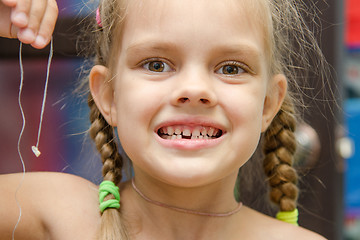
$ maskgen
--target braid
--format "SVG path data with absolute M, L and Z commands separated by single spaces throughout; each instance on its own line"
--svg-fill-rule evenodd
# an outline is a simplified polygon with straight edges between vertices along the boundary
M 102 173 L 105 180 L 113 181 L 117 185 L 119 184 L 122 178 L 122 174 L 123 160 L 121 156 L 118 152 L 118 148 L 116 143 L 114 140 L 114 134 L 113 129 L 106 121 L 98 109 L 95 103 L 92 98 L 90 93 L 88 99 L 88 104 L 90 108 L 90 122 L 91 120 L 90 135 L 92 139 L 93 139 L 100 154 L 103 165 Z
M 88 103 L 90 110 L 90 118 L 91 126 L 89 132 L 96 145 L 96 147 L 100 154 L 103 165 L 102 173 L 105 180 L 111 181 L 118 186 L 122 178 L 122 174 L 123 160 L 121 156 L 118 152 L 118 148 L 115 141 L 114 130 L 107 122 L 96 105 L 90 92 L 88 96 Z M 102 240 L 124 240 L 129 239 L 127 233 L 126 228 L 124 225 L 124 221 L 121 215 L 121 212 L 113 208 L 109 208 L 102 213 L 101 224 L 97 239 Z M 110 193 L 105 199 L 115 198 Z
M 280 207 L 280 211 L 291 211 L 295 209 L 297 204 L 298 192 L 297 183 L 298 177 L 295 169 L 292 167 L 293 163 L 293 158 L 296 148 L 296 141 L 294 133 L 296 123 L 294 106 L 289 95 L 287 94 L 279 112 L 265 133 L 263 151 L 265 155 L 263 166 L 271 188 L 270 193 L 270 199 Z

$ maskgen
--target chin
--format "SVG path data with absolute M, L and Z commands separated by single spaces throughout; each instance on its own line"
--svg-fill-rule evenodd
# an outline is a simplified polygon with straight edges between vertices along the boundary
M 192 167 L 182 165 L 184 166 L 179 166 L 175 167 L 167 166 L 167 169 L 163 169 L 156 174 L 156 178 L 165 183 L 177 187 L 188 188 L 199 187 L 213 183 L 224 177 L 223 174 L 219 173 L 219 169 L 210 169 L 209 166 L 202 166 Z

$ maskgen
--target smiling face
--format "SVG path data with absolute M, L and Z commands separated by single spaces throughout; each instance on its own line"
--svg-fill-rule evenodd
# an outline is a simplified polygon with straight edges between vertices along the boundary
M 123 147 L 133 163 L 135 174 L 142 174 L 176 186 L 198 186 L 217 181 L 231 175 L 236 175 L 238 170 L 251 156 L 257 147 L 261 132 L 265 130 L 279 107 L 286 87 L 286 82 L 281 75 L 269 78 L 266 51 L 264 44 L 264 35 L 259 23 L 253 21 L 254 15 L 244 8 L 245 4 L 235 0 L 222 1 L 192 0 L 171 1 L 165 0 L 149 0 L 145 1 L 132 1 L 129 5 L 128 12 L 122 34 L 121 46 L 112 87 L 114 92 L 109 94 L 110 89 L 96 91 L 107 87 L 92 87 L 93 94 L 101 111 L 107 120 L 117 127 L 119 137 Z M 95 79 L 91 85 L 97 86 Z M 98 94 L 102 91 L 108 94 Z

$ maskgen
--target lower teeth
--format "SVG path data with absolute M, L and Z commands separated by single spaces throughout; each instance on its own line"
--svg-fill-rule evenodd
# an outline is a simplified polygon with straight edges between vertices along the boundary
M 182 139 L 186 139 L 190 140 L 190 139 L 194 140 L 195 139 L 214 139 L 217 137 L 201 136 L 203 135 L 197 136 L 193 136 L 189 137 L 191 136 L 174 135 L 161 135 L 161 138 L 165 139 L 174 140 Z
M 214 139 L 219 138 L 222 134 L 222 132 L 220 130 L 216 136 L 203 135 L 195 136 L 186 136 L 179 134 L 178 136 L 177 134 L 171 135 L 166 134 L 162 133 L 158 133 L 161 138 L 166 139 L 174 140 L 179 139 Z

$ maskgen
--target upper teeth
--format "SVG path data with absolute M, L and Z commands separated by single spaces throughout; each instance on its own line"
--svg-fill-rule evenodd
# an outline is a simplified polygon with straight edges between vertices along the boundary
M 217 135 L 221 134 L 220 129 L 217 129 L 212 127 L 196 126 L 198 127 L 177 126 L 167 126 L 169 127 L 164 127 L 159 129 L 159 135 L 164 138 L 171 139 L 180 139 L 184 138 L 193 139 L 208 139 L 218 137 Z

